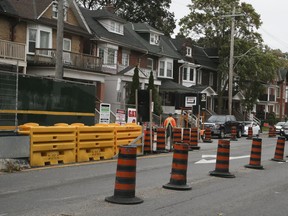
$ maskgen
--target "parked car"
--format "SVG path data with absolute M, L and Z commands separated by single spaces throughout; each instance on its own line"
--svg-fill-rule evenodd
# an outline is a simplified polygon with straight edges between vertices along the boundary
M 242 122 L 237 121 L 234 115 L 213 115 L 208 118 L 207 122 L 204 123 L 204 128 L 210 127 L 211 129 L 211 135 L 213 136 L 217 136 L 221 139 L 225 137 L 226 134 L 231 134 L 231 127 L 234 126 L 235 126 L 237 131 L 237 135 L 235 135 L 239 138 L 242 136 L 244 129 Z
M 245 121 L 243 122 L 244 126 L 244 129 L 243 136 L 248 136 L 248 133 L 249 127 L 252 127 L 252 132 L 253 136 L 259 136 L 261 132 L 261 128 L 256 122 L 250 121 Z
M 285 123 L 286 122 L 279 122 L 275 124 L 276 132 L 276 134 L 280 134 L 280 131 L 282 127 Z
M 280 130 L 280 134 L 281 136 L 285 136 L 286 140 L 288 139 L 288 121 L 286 121 Z

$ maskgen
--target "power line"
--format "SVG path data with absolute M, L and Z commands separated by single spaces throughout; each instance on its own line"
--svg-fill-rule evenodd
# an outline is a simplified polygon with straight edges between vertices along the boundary
M 261 30 L 276 42 L 280 44 L 282 46 L 286 46 L 284 47 L 288 49 L 288 43 L 285 41 L 279 38 L 272 34 L 268 31 L 266 30 L 262 27 L 261 26 Z

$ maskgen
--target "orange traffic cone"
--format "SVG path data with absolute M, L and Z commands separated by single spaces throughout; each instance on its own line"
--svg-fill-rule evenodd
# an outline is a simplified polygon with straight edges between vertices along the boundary
M 171 175 L 170 180 L 170 182 L 162 186 L 166 189 L 179 190 L 190 190 L 193 188 L 185 183 L 187 182 L 186 177 L 187 171 L 188 151 L 188 144 L 184 143 L 175 143 L 174 146 L 173 158 Z
M 261 164 L 261 159 L 262 143 L 262 139 L 260 138 L 253 138 L 252 145 L 251 153 L 250 158 L 250 163 L 247 165 L 245 165 L 246 168 L 261 169 L 263 169 L 263 166 Z
M 165 130 L 166 132 L 165 128 L 157 128 L 157 142 L 156 140 L 157 148 L 157 152 L 161 153 L 162 152 L 167 152 L 167 150 L 165 148 Z
M 203 142 L 208 143 L 212 143 L 213 142 L 211 138 L 212 138 L 212 135 L 211 128 L 207 127 L 204 132 L 204 138 Z
M 232 126 L 231 129 L 231 136 L 230 141 L 238 141 L 236 137 L 237 134 L 237 130 L 236 126 Z
M 137 147 L 135 146 L 120 146 L 119 151 L 117 167 L 116 178 L 115 182 L 114 195 L 109 197 L 105 197 L 105 201 L 112 203 L 123 204 L 138 204 L 143 202 L 143 200 L 135 196 L 136 173 L 136 165 Z
M 276 146 L 274 158 L 273 158 L 270 160 L 281 162 L 285 162 L 287 161 L 283 159 L 284 155 L 285 141 L 286 138 L 282 136 L 280 136 L 279 138 L 278 136 L 277 144 Z
M 252 127 L 248 127 L 248 134 L 247 139 L 253 139 L 253 131 Z
M 197 127 L 193 127 L 192 129 L 191 127 L 191 135 L 189 149 L 190 149 L 194 150 L 192 149 L 199 150 L 200 148 L 200 146 L 198 146 L 198 129 Z
M 216 166 L 215 170 L 210 172 L 210 175 L 220 177 L 230 178 L 234 178 L 236 176 L 229 172 L 229 166 L 230 148 L 230 141 L 228 140 L 218 140 L 218 147 L 216 161 Z

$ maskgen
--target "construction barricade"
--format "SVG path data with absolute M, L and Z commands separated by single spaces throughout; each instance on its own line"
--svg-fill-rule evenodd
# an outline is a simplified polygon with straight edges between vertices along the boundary
M 156 143 L 157 143 L 156 151 L 160 153 L 162 152 L 166 152 L 165 145 L 166 144 L 165 141 L 165 133 L 166 129 L 164 128 L 157 128 L 157 139 Z
M 22 125 L 19 125 L 18 130 L 18 132 L 19 134 L 28 135 L 30 134 L 30 129 L 33 127 L 39 126 L 39 125 L 38 123 L 30 122 L 31 123 L 26 123 Z
M 142 136 L 142 126 L 132 123 L 128 124 L 127 124 L 119 126 L 109 125 L 110 127 L 114 127 L 115 142 L 114 147 L 114 153 L 117 154 L 119 153 L 119 147 L 122 146 L 128 145 L 132 143 L 135 145 L 137 145 L 137 155 L 142 155 L 143 153 L 143 146 L 141 137 L 140 140 L 139 137 Z M 138 139 L 135 143 L 135 138 L 136 140 L 138 137 Z
M 146 128 L 146 130 L 144 130 L 144 154 L 147 154 L 152 153 L 153 149 L 154 133 L 154 132 L 152 129 L 150 132 L 150 128 Z M 151 134 L 152 131 L 152 136 Z M 151 145 L 152 142 L 152 147 Z
M 182 129 L 180 128 L 173 128 L 173 145 L 176 143 L 181 143 L 182 141 Z
M 52 126 L 50 127 L 36 126 L 30 128 L 30 166 L 32 167 L 39 166 L 52 165 L 72 163 L 76 162 L 76 127 L 70 126 Z
M 97 161 L 98 160 L 109 159 L 113 158 L 114 154 L 114 142 L 115 144 L 114 127 L 98 126 L 99 127 L 93 126 L 83 126 L 79 125 L 78 127 L 77 125 L 77 162 Z
M 183 143 L 187 143 L 189 146 L 190 140 L 190 128 L 183 128 L 183 140 L 182 138 Z

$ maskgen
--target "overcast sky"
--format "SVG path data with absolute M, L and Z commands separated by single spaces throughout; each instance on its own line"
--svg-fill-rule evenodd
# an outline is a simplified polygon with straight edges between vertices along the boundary
M 243 2 L 250 3 L 254 8 L 257 13 L 261 15 L 261 19 L 263 23 L 259 31 L 262 35 L 265 44 L 266 44 L 273 49 L 279 49 L 283 52 L 288 52 L 288 0 L 240 0 Z M 190 12 L 186 6 L 191 3 L 191 0 L 172 0 L 171 9 L 175 13 L 175 17 L 177 20 L 177 24 L 180 19 L 184 16 Z M 179 28 L 177 27 L 174 33 L 178 32 Z

